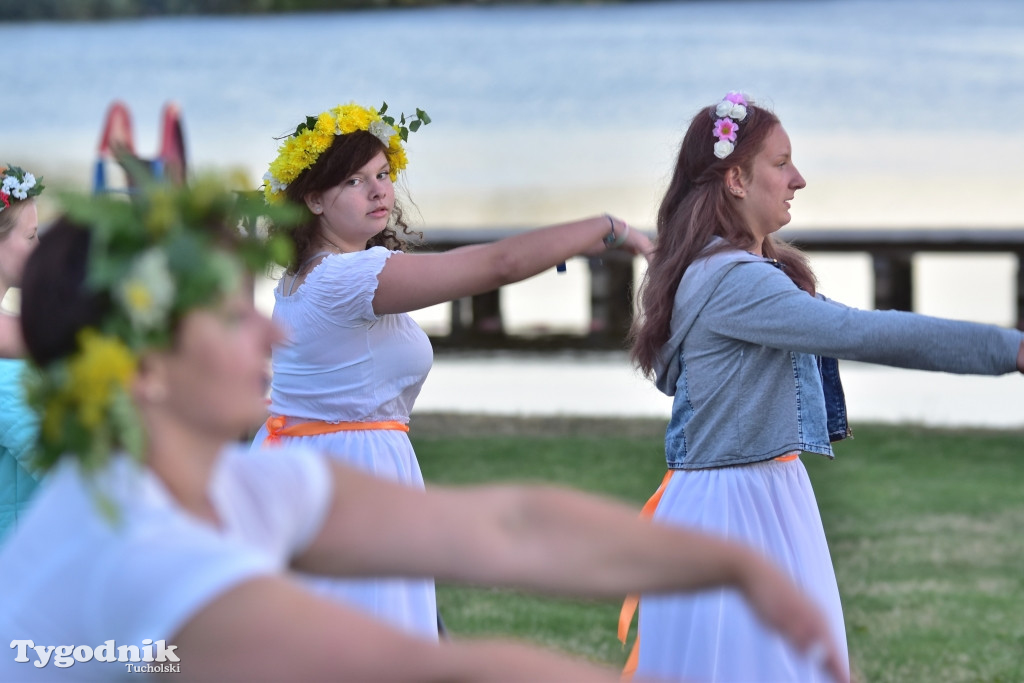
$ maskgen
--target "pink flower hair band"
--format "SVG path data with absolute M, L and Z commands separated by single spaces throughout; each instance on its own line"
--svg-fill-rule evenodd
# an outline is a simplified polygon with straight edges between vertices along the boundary
M 714 123 L 713 134 L 717 141 L 714 146 L 714 153 L 717 158 L 724 159 L 735 150 L 735 143 L 739 129 L 738 122 L 744 120 L 747 114 L 748 101 L 743 94 L 736 92 L 729 92 L 722 101 L 716 105 L 714 114 L 717 118 Z

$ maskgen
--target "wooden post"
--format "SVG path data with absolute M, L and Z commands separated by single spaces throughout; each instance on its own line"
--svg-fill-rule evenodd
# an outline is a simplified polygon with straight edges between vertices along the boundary
M 596 345 L 611 348 L 623 348 L 633 317 L 632 289 L 633 285 L 633 258 L 627 254 L 610 254 L 603 259 L 590 259 L 591 285 L 591 322 L 588 336 Z
M 500 290 L 497 289 L 472 297 L 472 333 L 492 336 L 504 334 L 503 323 L 500 302 Z
M 455 299 L 450 302 L 451 321 L 449 337 L 453 340 L 465 339 L 468 330 L 467 317 L 464 309 L 465 299 Z
M 908 252 L 892 251 L 871 252 L 874 274 L 874 308 L 881 310 L 892 309 L 906 311 L 913 311 L 912 270 L 912 254 Z

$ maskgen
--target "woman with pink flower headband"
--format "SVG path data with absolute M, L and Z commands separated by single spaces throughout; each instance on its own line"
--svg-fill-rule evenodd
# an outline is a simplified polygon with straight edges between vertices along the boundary
M 17 521 L 35 488 L 36 482 L 29 459 L 37 428 L 37 420 L 25 404 L 21 380 L 26 365 L 20 358 L 24 349 L 17 316 L 0 310 L 0 427 L 0 540 Z M 16 166 L 0 169 L 0 302 L 11 288 L 20 287 L 22 273 L 26 260 L 37 243 L 38 217 L 35 199 L 45 187 L 33 175 Z
M 408 434 L 410 413 L 432 363 L 432 345 L 407 312 L 495 289 L 531 277 L 578 254 L 599 254 L 610 248 L 645 255 L 651 247 L 649 239 L 620 220 L 606 215 L 540 229 L 500 241 L 434 254 L 407 254 L 401 233 L 409 233 L 392 184 L 407 164 L 404 145 L 409 133 L 431 122 L 425 112 L 396 120 L 382 110 L 347 103 L 306 119 L 282 143 L 263 180 L 268 203 L 288 202 L 303 214 L 303 222 L 293 232 L 297 253 L 275 292 L 274 320 L 288 331 L 288 339 L 273 349 L 270 417 L 254 438 L 254 450 L 269 444 L 302 444 L 330 454 L 353 467 L 420 489 L 425 485 Z M 311 579 L 320 590 L 416 634 L 437 639 L 438 628 L 433 579 L 338 579 Z
M 834 458 L 831 442 L 850 436 L 837 358 L 924 370 L 993 375 L 1024 371 L 1024 332 L 987 325 L 940 319 L 899 311 L 867 311 L 850 308 L 821 296 L 805 256 L 773 235 L 790 221 L 790 202 L 806 182 L 795 166 L 789 137 L 775 114 L 732 92 L 722 101 L 697 113 L 684 136 L 673 177 L 658 213 L 656 246 L 642 289 L 642 311 L 632 330 L 634 362 L 675 402 L 666 434 L 667 476 L 644 510 L 658 522 L 702 529 L 751 546 L 773 558 L 830 616 L 832 630 L 848 660 L 840 596 L 814 494 L 800 457 L 807 452 Z M 689 596 L 630 596 L 620 618 L 620 639 L 625 637 L 638 602 L 639 637 L 626 669 L 642 676 L 713 681 L 827 681 L 814 659 L 797 652 L 768 631 L 730 589 Z

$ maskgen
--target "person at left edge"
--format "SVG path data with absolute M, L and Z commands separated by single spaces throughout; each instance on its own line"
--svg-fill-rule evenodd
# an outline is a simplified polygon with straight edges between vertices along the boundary
M 35 440 L 38 423 L 34 413 L 25 405 L 22 380 L 27 365 L 21 358 L 24 348 L 17 315 L 0 310 L 0 541 L 14 525 L 26 507 L 37 485 L 37 478 L 30 462 L 32 446 Z M 45 189 L 41 179 L 17 166 L 0 167 L 0 302 L 11 288 L 19 288 L 25 263 L 38 241 L 38 213 L 35 198 Z

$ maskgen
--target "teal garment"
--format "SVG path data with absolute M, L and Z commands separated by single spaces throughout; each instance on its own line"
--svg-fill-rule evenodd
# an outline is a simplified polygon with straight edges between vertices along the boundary
M 22 375 L 26 368 L 25 362 L 20 360 L 0 359 L 0 540 L 14 526 L 25 509 L 37 485 L 37 477 L 33 476 L 29 464 L 38 431 L 38 421 L 34 412 L 26 405 L 22 383 Z

